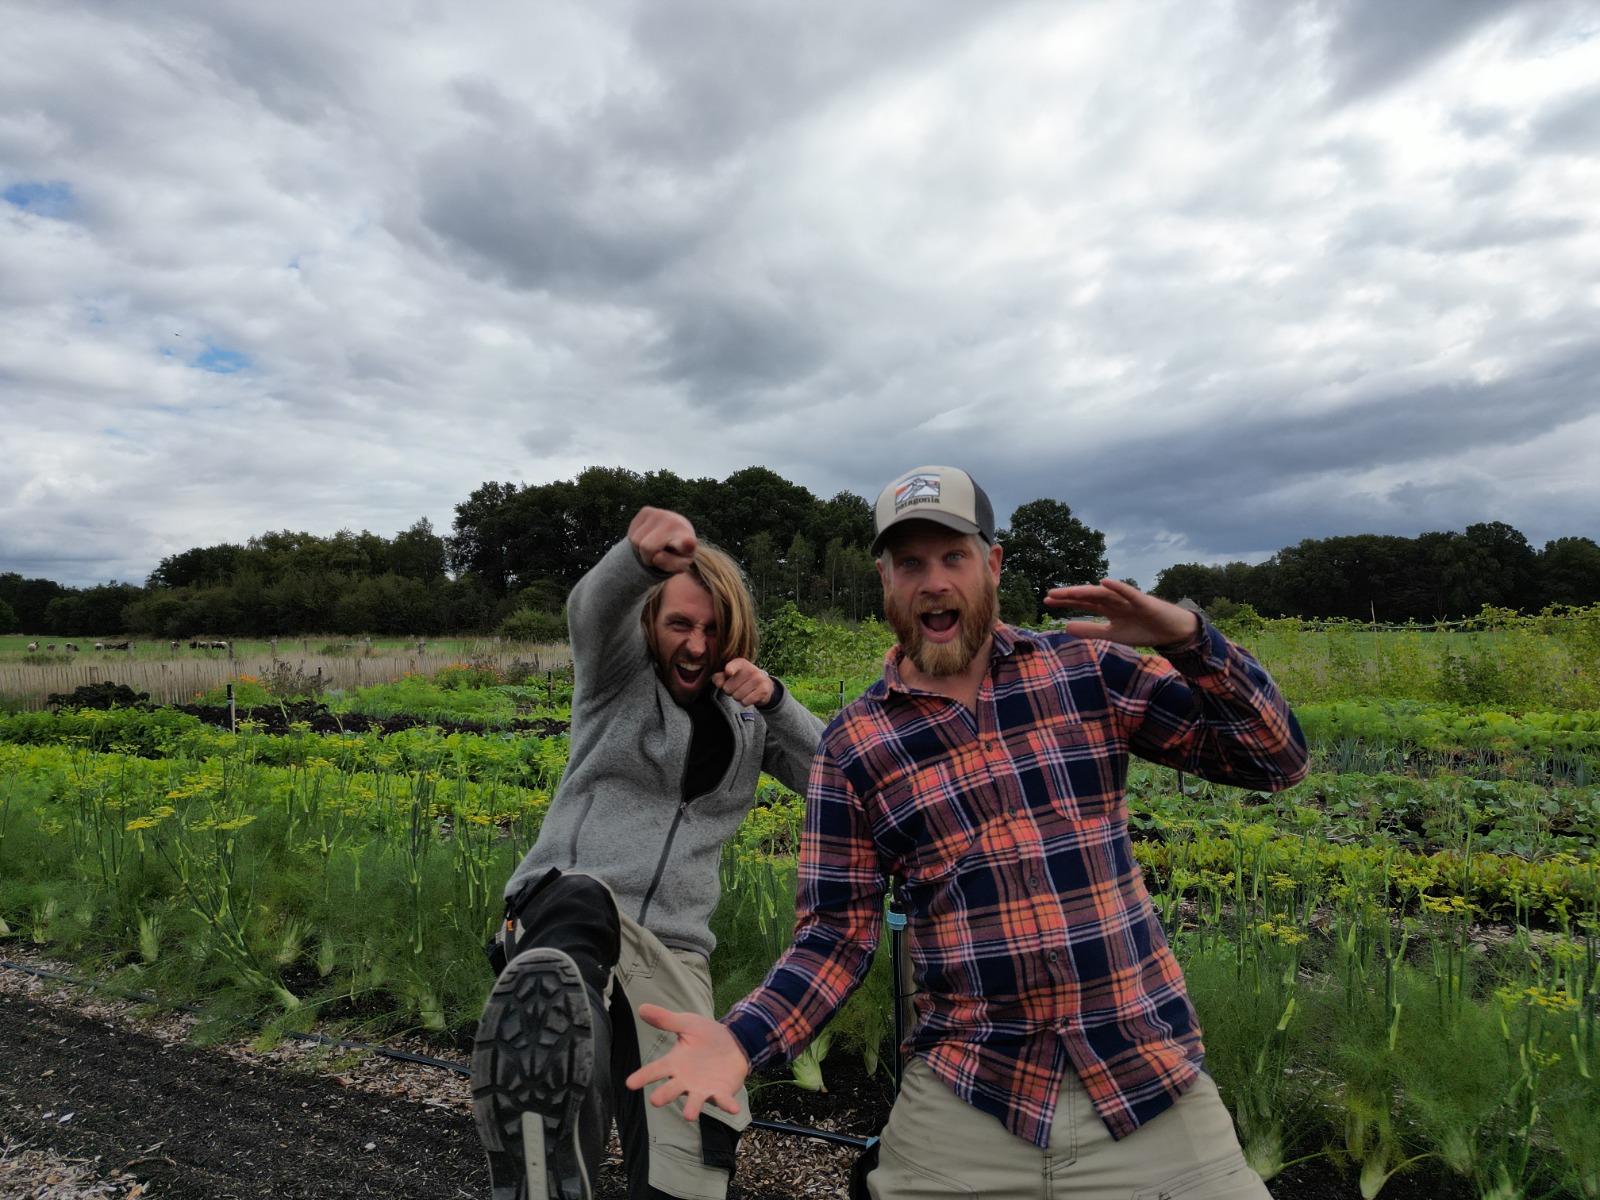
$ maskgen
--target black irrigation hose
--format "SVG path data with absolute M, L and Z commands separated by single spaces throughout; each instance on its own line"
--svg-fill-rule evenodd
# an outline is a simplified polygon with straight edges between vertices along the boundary
M 341 1049 L 364 1051 L 384 1057 L 451 1071 L 464 1077 L 470 1077 L 470 1069 L 459 1064 L 414 1053 L 306 1032 L 284 1031 L 292 1038 Z M 98 981 L 70 976 L 1 959 L 0 967 L 44 979 L 49 979 L 106 992 L 119 998 L 203 1016 L 204 1010 L 192 1005 L 171 1003 L 142 993 L 123 991 Z M 776 1132 L 808 1137 L 865 1150 L 878 1140 L 753 1117 L 750 1126 Z
M 752 1118 L 751 1127 L 787 1134 L 804 1136 L 854 1148 L 858 1150 L 864 1150 L 876 1144 L 877 1138 L 867 1138 L 759 1118 Z

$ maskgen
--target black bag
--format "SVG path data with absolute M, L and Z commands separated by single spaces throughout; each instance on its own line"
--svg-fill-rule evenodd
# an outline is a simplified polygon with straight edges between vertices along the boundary
M 484 946 L 484 952 L 496 978 L 503 972 L 515 950 L 512 944 L 514 939 L 516 918 L 526 904 L 547 885 L 562 874 L 558 868 L 552 868 L 541 878 L 525 880 L 519 888 L 506 899 L 504 920 L 500 929 Z

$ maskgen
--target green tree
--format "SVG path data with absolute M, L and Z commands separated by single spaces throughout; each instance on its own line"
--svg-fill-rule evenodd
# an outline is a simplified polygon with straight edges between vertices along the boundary
M 1470 611 L 1471 602 L 1467 592 L 1471 579 L 1471 570 L 1466 561 L 1462 545 L 1462 534 L 1455 531 L 1429 531 L 1418 536 L 1416 555 L 1417 570 L 1416 589 L 1421 595 L 1419 607 L 1422 613 L 1419 620 L 1435 620 Z
M 1546 542 L 1538 559 L 1544 603 L 1584 606 L 1600 603 L 1600 545 L 1588 537 L 1564 537 Z
M 46 610 L 51 601 L 71 594 L 71 590 L 51 580 L 39 578 L 26 579 L 16 572 L 0 573 L 0 600 L 6 601 L 14 611 L 17 628 L 25 632 L 48 633 Z
M 1464 532 L 1465 539 L 1475 552 L 1474 561 L 1484 598 L 1472 611 L 1477 611 L 1483 604 L 1532 611 L 1541 606 L 1538 556 L 1522 533 L 1505 522 L 1496 521 L 1468 525 Z
M 17 627 L 17 620 L 15 612 L 10 604 L 4 600 L 0 600 L 0 634 L 7 634 L 13 632 Z
M 129 627 L 124 614 L 129 605 L 142 598 L 143 592 L 136 586 L 113 582 L 77 591 L 52 601 L 47 608 L 46 619 L 47 632 L 58 637 L 89 636 L 110 636 L 124 633 Z
M 502 614 L 497 612 L 495 597 L 480 581 L 470 575 L 462 579 L 447 580 L 438 586 L 441 607 L 443 628 L 450 631 L 488 631 Z
M 1320 539 L 1307 539 L 1278 553 L 1272 562 L 1276 571 L 1275 592 L 1277 606 L 1284 612 L 1305 618 L 1340 617 L 1361 620 L 1403 621 L 1415 615 L 1418 566 L 1417 548 L 1411 539 L 1389 535 L 1362 534 Z M 1234 589 L 1224 580 L 1219 592 L 1238 602 L 1254 601 L 1247 589 Z M 1412 602 L 1403 602 L 1403 593 L 1414 596 Z
M 827 543 L 823 567 L 827 601 L 827 608 L 852 621 L 882 616 L 882 589 L 875 562 L 865 544 L 847 544 L 837 536 Z
M 1018 506 L 1012 514 L 1010 526 L 997 532 L 998 541 L 1004 548 L 1004 569 L 1023 576 L 1032 590 L 1036 603 L 1042 603 L 1044 593 L 1052 587 L 1096 582 L 1105 577 L 1109 569 L 1103 533 L 1090 527 L 1074 516 L 1069 506 L 1058 500 L 1042 498 Z
M 1151 593 L 1174 603 L 1187 597 L 1206 610 L 1215 599 L 1226 597 L 1260 611 L 1279 612 L 1276 590 L 1276 563 L 1249 564 L 1234 560 L 1224 565 L 1176 564 L 1160 572 Z
M 242 571 L 231 584 L 219 584 L 215 587 L 196 587 L 175 593 L 186 597 L 186 623 L 181 636 L 228 635 L 232 637 L 253 637 L 270 632 L 262 600 L 261 576 L 253 571 Z
M 633 517 L 650 499 L 642 475 L 624 468 L 589 467 L 580 472 L 572 484 L 566 514 L 566 525 L 570 541 L 566 549 L 571 564 L 553 564 L 559 574 L 573 582 L 596 563 L 625 532 Z
M 1224 593 L 1225 587 L 1222 569 L 1218 566 L 1195 563 L 1180 563 L 1168 567 L 1160 571 L 1150 594 L 1174 603 L 1187 597 L 1203 608 L 1208 607 L 1214 598 Z
M 147 580 L 147 586 L 173 588 L 203 586 L 230 582 L 237 569 L 244 552 L 244 547 L 230 543 L 222 543 L 209 547 L 195 548 L 163 558 Z
M 1475 615 L 1485 604 L 1518 609 L 1538 609 L 1542 590 L 1538 557 L 1521 533 L 1501 521 L 1469 525 L 1465 532 L 1428 532 L 1416 538 L 1412 575 L 1389 581 L 1392 598 L 1389 614 L 1379 607 L 1379 619 L 1437 619 Z
M 147 638 L 172 639 L 187 638 L 191 632 L 188 626 L 190 615 L 187 590 L 151 589 L 123 609 L 123 619 L 127 632 Z
M 97 636 L 108 636 L 112 633 L 120 632 L 120 626 L 113 629 L 97 629 L 89 631 L 82 619 L 83 606 L 79 593 L 73 592 L 52 599 L 46 607 L 44 619 L 44 632 L 50 636 L 59 637 L 83 636 L 88 631 Z
M 805 531 L 811 524 L 817 508 L 816 498 L 804 487 L 792 483 L 767 468 L 752 466 L 730 474 L 720 487 L 721 529 L 720 541 L 727 551 L 749 562 L 748 540 L 759 532 L 768 532 L 775 546 L 788 547 L 796 534 Z
M 466 500 L 455 506 L 455 519 L 452 533 L 446 541 L 448 565 L 459 574 L 471 574 L 493 593 L 504 594 L 515 569 L 511 559 L 509 544 L 514 533 L 512 503 L 523 490 L 511 483 L 486 482 L 474 490 Z
M 815 552 L 812 544 L 802 533 L 796 533 L 790 542 L 784 562 L 785 572 L 785 584 L 784 589 L 804 613 L 815 614 L 817 607 L 813 593 L 813 581 L 815 574 Z
M 1003 570 L 999 586 L 999 611 L 1000 619 L 1010 624 L 1027 625 L 1038 621 L 1040 610 L 1039 600 L 1027 578 L 1016 571 Z
M 245 615 L 247 625 L 258 631 L 280 636 L 298 633 L 335 631 L 338 627 L 336 616 L 340 597 L 353 586 L 353 577 L 326 571 L 306 572 L 291 570 L 262 590 L 260 607 Z
M 559 643 L 568 641 L 569 635 L 565 612 L 547 611 L 523 608 L 516 610 L 497 627 L 498 635 L 516 641 L 538 643 Z
M 443 580 L 446 573 L 446 541 L 434 532 L 431 522 L 425 516 L 408 529 L 397 533 L 389 552 L 389 567 L 395 574 L 431 584 Z
M 776 550 L 773 535 L 765 530 L 752 533 L 747 540 L 745 568 L 759 612 L 763 614 L 776 610 L 782 603 L 786 569 Z
M 815 507 L 810 536 L 814 544 L 825 546 L 836 539 L 845 545 L 870 546 L 873 532 L 873 515 L 871 505 L 862 497 L 848 491 L 840 491 L 830 500 L 818 503 Z
M 442 632 L 447 629 L 441 592 L 414 578 L 391 573 L 375 577 L 352 580 L 339 596 L 334 607 L 331 629 L 343 635 L 369 634 L 410 636 Z

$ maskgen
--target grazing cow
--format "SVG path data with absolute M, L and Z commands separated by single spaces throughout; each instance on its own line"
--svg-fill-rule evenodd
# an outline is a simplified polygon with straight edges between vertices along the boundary
M 79 652 L 79 648 L 78 645 L 71 643 L 65 643 L 64 646 L 65 651 L 72 652 Z
M 56 644 L 52 643 L 48 643 L 45 648 L 48 651 L 53 651 L 57 649 Z
M 101 642 L 96 642 L 94 645 L 94 649 L 98 651 L 103 650 L 107 648 L 105 643 Z
M 217 649 L 229 649 L 229 642 L 224 640 L 211 642 L 212 648 Z

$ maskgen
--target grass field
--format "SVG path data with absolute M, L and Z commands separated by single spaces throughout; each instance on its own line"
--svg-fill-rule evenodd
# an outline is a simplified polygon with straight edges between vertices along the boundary
M 531 671 L 558 668 L 571 662 L 566 645 L 512 643 L 499 639 L 380 640 L 349 642 L 318 637 L 230 642 L 227 649 L 191 649 L 186 642 L 134 641 L 128 650 L 95 650 L 96 637 L 55 640 L 56 650 L 46 650 L 49 640 L 18 636 L 0 637 L 0 707 L 17 711 L 43 708 L 51 694 L 69 694 L 78 687 L 108 682 L 126 685 L 160 703 L 185 703 L 242 675 L 265 680 L 284 670 L 322 681 L 322 688 L 346 690 L 394 680 L 408 674 L 432 675 L 452 664 L 470 662 L 505 671 L 519 663 Z M 69 641 L 80 648 L 74 653 L 63 648 Z M 39 650 L 26 649 L 35 640 Z

